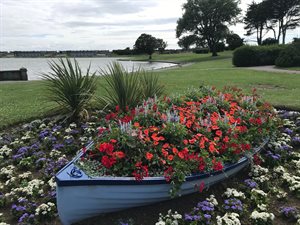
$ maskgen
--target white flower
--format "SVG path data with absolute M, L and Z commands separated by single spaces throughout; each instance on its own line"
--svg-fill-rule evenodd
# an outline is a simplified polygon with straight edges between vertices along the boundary
M 0 222 L 0 225 L 11 225 L 4 222 Z
M 72 123 L 68 126 L 72 129 L 78 128 L 77 127 L 76 123 Z
M 217 225 L 241 225 L 241 223 L 239 219 L 239 215 L 236 213 L 227 213 L 222 217 L 218 216 L 216 217 L 217 221 Z
M 12 149 L 11 149 L 6 145 L 5 145 L 1 148 L 0 149 L 0 156 L 5 157 L 7 157 L 11 155 L 12 151 Z
M 55 179 L 53 176 L 48 182 L 48 184 L 51 188 L 52 190 L 56 188 L 56 184 Z
M 283 166 L 279 166 L 275 168 L 274 169 L 273 171 L 277 173 L 282 174 L 286 172 L 285 168 Z
M 15 167 L 12 165 L 8 165 L 8 166 L 1 168 L 0 173 L 0 175 L 5 176 L 8 178 L 11 178 L 14 172 Z
M 21 174 L 20 173 L 18 177 L 21 179 L 25 179 L 30 178 L 30 176 L 33 174 L 29 171 L 25 172 Z
M 155 223 L 155 225 L 163 225 L 167 224 L 163 221 L 158 221 L 160 222 Z M 0 225 L 1 225 L 1 224 L 0 223 Z
M 50 157 L 53 158 L 57 158 L 61 157 L 61 154 L 63 154 L 59 151 L 55 149 L 53 149 L 50 153 Z
M 266 211 L 267 209 L 267 205 L 265 204 L 258 204 L 257 207 L 260 211 Z
M 49 203 L 44 204 L 46 203 L 43 203 L 37 207 L 35 211 L 35 215 L 39 216 L 40 215 L 46 215 L 50 213 L 50 214 L 55 212 L 55 204 L 51 202 L 47 202 Z
M 225 196 L 229 198 L 232 197 L 244 199 L 246 198 L 245 194 L 242 192 L 240 192 L 233 188 L 227 188 L 225 193 L 224 194 Z
M 267 196 L 267 192 L 266 194 L 263 190 L 256 189 L 252 189 L 251 192 L 254 193 L 255 193 L 261 196 L 266 197 Z
M 210 202 L 215 206 L 219 205 L 218 204 L 218 203 L 214 195 L 210 195 L 210 197 L 205 199 Z
M 255 210 L 255 211 L 252 212 L 250 216 L 251 219 L 255 221 L 262 221 L 266 222 L 274 220 L 275 217 L 273 213 L 263 212 L 259 212 Z

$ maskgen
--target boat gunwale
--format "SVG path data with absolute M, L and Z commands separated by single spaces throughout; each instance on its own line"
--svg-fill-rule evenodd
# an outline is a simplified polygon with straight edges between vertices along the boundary
M 83 170 L 79 170 L 87 176 L 87 178 L 71 178 L 66 172 L 66 176 L 62 178 L 59 178 L 59 175 L 63 174 L 67 168 L 71 166 L 75 166 L 74 163 L 85 154 L 82 148 L 79 153 L 65 166 L 56 174 L 55 179 L 57 186 L 80 186 L 103 185 L 150 185 L 167 184 L 171 184 L 165 180 L 165 177 L 146 177 L 142 180 L 138 181 L 133 177 L 116 177 L 108 176 L 90 177 L 85 174 Z M 243 156 L 238 162 L 224 166 L 223 170 L 196 174 L 192 175 L 186 177 L 186 181 L 193 181 L 198 180 L 223 173 L 224 173 L 226 178 L 226 171 L 233 169 L 243 164 L 247 164 L 249 161 L 249 157 Z M 258 153 L 268 142 L 270 138 L 266 138 L 259 147 L 254 148 L 253 153 L 254 154 Z M 93 141 L 86 146 L 86 150 L 93 146 Z

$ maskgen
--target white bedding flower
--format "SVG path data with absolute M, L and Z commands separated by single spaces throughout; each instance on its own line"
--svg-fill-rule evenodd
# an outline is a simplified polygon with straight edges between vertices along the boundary
M 48 181 L 48 184 L 51 188 L 52 190 L 56 188 L 56 186 L 55 177 L 53 177 Z
M 269 172 L 270 171 L 266 168 L 262 167 L 259 165 L 253 165 L 251 169 L 251 171 L 249 175 L 251 176 L 258 177 L 263 175 L 267 175 Z
M 8 166 L 1 168 L 0 173 L 1 176 L 6 176 L 7 178 L 11 178 L 13 175 L 15 167 L 12 165 L 8 165 Z
M 30 171 L 26 171 L 28 172 L 25 172 L 21 174 L 20 173 L 18 177 L 21 179 L 26 179 L 31 177 L 32 173 Z
M 6 145 L 5 145 L 1 148 L 0 149 L 0 156 L 5 157 L 7 157 L 11 155 L 12 151 L 13 150 Z
M 240 192 L 233 188 L 228 188 L 227 188 L 225 193 L 224 191 L 224 195 L 229 198 L 233 197 L 238 198 L 245 199 L 246 197 L 244 193 L 242 192 Z
M 46 203 L 43 203 L 36 208 L 35 213 L 36 216 L 44 215 L 44 216 L 50 213 L 54 213 L 55 211 L 55 204 L 51 202 L 47 202 L 49 203 L 44 204 Z
M 218 202 L 214 195 L 210 195 L 210 197 L 208 198 L 206 198 L 206 200 L 213 204 L 215 206 L 219 205 L 218 204 Z
M 273 213 L 263 212 L 259 212 L 255 210 L 251 213 L 250 218 L 251 219 L 257 223 L 260 223 L 260 221 L 266 222 L 270 222 L 274 220 L 275 217 Z
M 267 209 L 267 205 L 265 204 L 258 204 L 257 207 L 260 211 L 266 211 Z
M 222 217 L 218 216 L 216 217 L 217 221 L 217 225 L 241 225 L 241 223 L 239 219 L 239 215 L 236 213 L 227 213 Z
M 262 196 L 266 197 L 267 196 L 267 192 L 266 194 L 263 190 L 257 189 L 253 189 L 252 188 L 251 193 L 255 193 L 261 196 Z

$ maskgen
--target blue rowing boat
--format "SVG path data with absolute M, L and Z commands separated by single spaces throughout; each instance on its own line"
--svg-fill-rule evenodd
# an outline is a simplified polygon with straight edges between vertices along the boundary
M 76 222 L 105 213 L 113 212 L 135 207 L 146 205 L 163 201 L 170 199 L 170 191 L 171 185 L 167 183 L 164 177 L 147 177 L 140 181 L 136 181 L 134 177 L 90 177 L 76 167 L 75 162 L 81 158 L 84 154 L 83 150 L 69 163 L 56 174 L 57 194 L 57 206 L 60 219 L 63 225 L 69 225 Z M 194 175 L 186 177 L 186 181 L 181 185 L 180 195 L 187 195 L 199 191 L 199 184 L 206 188 L 236 174 L 247 166 L 250 162 L 251 155 L 243 157 L 237 162 L 233 164 L 225 166 L 222 171 L 218 171 Z M 252 154 L 258 153 L 266 144 L 266 140 L 258 147 L 252 150 Z M 93 144 L 91 143 L 87 148 L 91 148 Z

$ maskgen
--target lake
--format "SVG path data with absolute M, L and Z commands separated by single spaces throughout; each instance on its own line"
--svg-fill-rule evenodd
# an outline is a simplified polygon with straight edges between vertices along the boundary
M 57 61 L 57 58 L 0 58 L 0 71 L 7 70 L 18 70 L 22 67 L 27 68 L 28 80 L 41 80 L 41 73 L 46 73 L 50 71 L 48 63 L 51 59 Z M 90 63 L 91 65 L 91 72 L 99 71 L 99 68 L 105 69 L 109 63 L 115 62 L 119 59 L 110 57 L 108 58 L 76 58 L 84 74 Z M 154 70 L 174 66 L 176 65 L 172 63 L 154 62 L 148 62 L 126 61 L 118 61 L 128 70 L 132 70 L 132 68 L 138 68 L 140 67 L 146 70 Z

